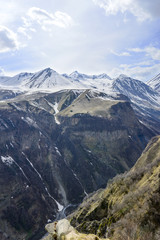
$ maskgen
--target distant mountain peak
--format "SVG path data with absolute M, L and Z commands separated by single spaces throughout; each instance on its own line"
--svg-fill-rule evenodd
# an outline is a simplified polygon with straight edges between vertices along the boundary
M 22 72 L 17 75 L 15 76 L 21 76 L 22 77 L 30 75 L 32 75 L 34 73 Z
M 122 79 L 130 78 L 130 77 L 124 74 L 120 74 L 118 78 L 119 79 L 124 80 Z
M 97 75 L 92 75 L 94 76 L 101 79 L 104 78 L 110 79 L 111 80 L 110 76 L 109 76 L 105 73 L 104 73 Z
M 45 68 L 43 71 L 55 73 L 58 73 L 56 71 L 49 67 L 50 68 Z
M 148 85 L 158 92 L 160 92 L 160 72 L 158 75 L 147 82 Z
M 46 68 L 40 71 L 39 72 L 53 73 L 58 73 L 56 71 L 51 68 Z
M 75 72 L 72 72 L 69 76 L 73 78 L 84 78 L 84 74 L 79 73 L 78 71 L 73 71 Z
M 54 70 L 49 67 L 44 69 L 47 71 L 51 71 Z
M 76 71 L 72 72 L 69 76 L 72 78 L 77 79 L 75 78 L 82 79 L 86 78 L 91 79 L 110 79 L 111 81 L 111 78 L 105 73 L 100 74 L 96 75 L 97 74 L 91 75 L 84 74 L 77 72 L 79 71 Z

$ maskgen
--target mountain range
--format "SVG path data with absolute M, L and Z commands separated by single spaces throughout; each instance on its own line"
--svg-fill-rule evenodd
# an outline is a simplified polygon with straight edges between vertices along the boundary
M 84 88 L 86 89 L 91 88 L 105 91 L 106 93 L 113 92 L 119 87 L 122 89 L 124 89 L 120 87 L 122 81 L 129 86 L 129 84 L 131 88 L 133 83 L 135 83 L 134 88 L 141 86 L 142 89 L 138 89 L 140 93 L 143 89 L 145 85 L 151 86 L 152 90 L 159 91 L 160 83 L 159 85 L 160 73 L 154 78 L 147 82 L 146 84 L 141 81 L 138 82 L 138 80 L 130 78 L 127 76 L 122 74 L 118 77 L 113 79 L 106 74 L 105 73 L 97 75 L 89 75 L 80 73 L 77 71 L 73 72 L 70 74 L 60 74 L 49 67 L 45 69 L 35 73 L 28 73 L 26 72 L 18 74 L 13 77 L 1 76 L 0 79 L 0 84 L 1 88 L 6 87 L 10 89 L 14 89 L 37 90 L 37 89 L 42 90 L 49 90 L 53 91 L 65 89 Z M 119 82 L 116 84 L 117 80 Z M 120 85 L 116 86 L 118 83 Z M 149 87 L 148 90 L 149 92 Z
M 105 187 L 109 179 L 130 169 L 135 163 L 151 138 L 160 132 L 160 93 L 148 85 L 138 80 L 122 75 L 112 80 L 107 74 L 93 75 L 80 74 L 76 71 L 69 75 L 65 74 L 60 75 L 52 69 L 48 68 L 36 73 L 22 73 L 12 77 L 0 77 L 0 185 L 0 235 L 2 240 L 13 239 L 39 240 L 43 233 L 44 226 L 47 222 L 64 217 L 70 212 L 87 196 L 92 192 Z
M 13 77 L 0 77 L 0 86 L 3 91 L 8 90 L 12 90 L 11 97 L 15 94 L 20 94 L 20 91 L 40 91 L 55 92 L 60 90 L 69 89 L 93 89 L 113 96 L 118 93 L 127 96 L 134 110 L 140 121 L 158 134 L 160 133 L 160 94 L 159 90 L 160 80 L 160 74 L 151 80 L 147 83 L 137 80 L 121 74 L 119 77 L 112 79 L 105 73 L 98 75 L 90 75 L 82 74 L 76 71 L 69 75 L 65 74 L 60 74 L 50 68 L 47 68 L 43 70 L 35 73 L 21 73 Z

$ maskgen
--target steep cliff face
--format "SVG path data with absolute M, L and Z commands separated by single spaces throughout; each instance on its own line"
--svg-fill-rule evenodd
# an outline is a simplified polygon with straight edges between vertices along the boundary
M 68 166 L 71 168 L 81 181 L 84 188 L 87 193 L 97 189 L 97 188 L 106 186 L 107 181 L 118 173 L 122 172 L 129 169 L 135 163 L 135 159 L 139 157 L 146 141 L 146 137 L 149 133 L 148 129 L 141 125 L 137 119 L 129 103 L 128 102 L 112 100 L 106 100 L 99 98 L 95 98 L 91 97 L 89 92 L 84 92 L 68 107 L 66 108 L 58 114 L 60 120 L 63 127 L 63 135 L 60 136 L 59 141 L 59 145 Z
M 105 186 L 108 179 L 132 167 L 149 140 L 154 134 L 138 121 L 129 103 L 124 101 L 125 97 L 120 95 L 114 98 L 102 93 L 86 90 L 67 90 L 51 94 L 43 93 L 22 94 L 12 99 L 0 102 L 0 215 L 0 233 L 4 239 L 39 239 L 42 233 L 41 230 L 45 224 L 49 219 L 53 220 L 60 216 L 64 216 L 68 212 L 70 208 L 81 202 L 84 196 L 100 187 Z
M 100 190 L 86 198 L 75 213 L 69 217 L 73 226 L 78 230 L 87 234 L 91 233 L 96 234 L 101 237 L 108 237 L 111 239 L 130 239 L 149 239 L 158 240 L 160 231 L 159 225 L 160 217 L 160 178 L 159 174 L 160 168 L 160 136 L 159 136 L 152 139 L 133 168 L 129 172 L 116 177 L 110 182 L 105 190 Z

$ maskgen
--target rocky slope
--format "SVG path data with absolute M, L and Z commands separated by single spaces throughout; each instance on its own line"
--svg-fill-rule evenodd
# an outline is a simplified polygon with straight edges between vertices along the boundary
M 72 225 L 80 232 L 87 234 L 95 234 L 100 237 L 109 237 L 109 239 L 118 240 L 125 240 L 138 239 L 145 240 L 149 239 L 156 240 L 160 239 L 160 229 L 159 225 L 160 217 L 160 144 L 160 135 L 152 139 L 133 168 L 128 172 L 124 174 L 116 176 L 107 186 L 106 190 L 100 190 L 84 199 L 83 203 L 79 206 L 78 210 L 69 216 Z
M 131 104 L 138 118 L 148 127 L 155 131 L 156 135 L 160 133 L 160 96 L 158 92 L 154 90 L 149 86 L 141 81 L 134 79 L 131 78 L 124 75 L 120 75 L 119 77 L 114 80 L 112 87 L 113 90 L 122 94 L 123 94 L 129 98 L 131 102 Z
M 49 219 L 53 220 L 59 217 L 64 217 L 71 209 L 81 202 L 84 196 L 93 191 L 105 186 L 107 181 L 118 173 L 123 172 L 133 166 L 139 156 L 149 140 L 155 134 L 139 122 L 126 97 L 122 95 L 111 96 L 97 91 L 85 90 L 65 90 L 60 92 L 50 93 L 42 92 L 24 93 L 7 100 L 3 99 L 0 103 L 0 217 L 0 232 L 2 239 L 31 239 L 38 240 L 43 233 L 43 227 Z
M 23 94 L 25 92 L 19 91 L 15 91 L 3 89 L 0 89 L 0 101 L 8 99 L 14 98 L 19 95 Z

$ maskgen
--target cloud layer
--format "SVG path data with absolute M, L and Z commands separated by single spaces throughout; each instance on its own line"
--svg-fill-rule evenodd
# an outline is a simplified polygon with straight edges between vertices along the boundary
M 0 26 L 0 52 L 7 52 L 11 50 L 15 50 L 18 49 L 19 45 L 16 34 L 11 30 L 8 28 L 4 26 Z
M 129 50 L 136 53 L 145 53 L 146 55 L 147 56 L 154 60 L 156 60 L 160 61 L 160 49 L 156 48 L 152 46 L 150 46 L 146 47 L 141 49 L 142 48 L 134 48 Z
M 153 1 L 147 0 L 93 0 L 94 3 L 105 10 L 107 15 L 111 15 L 109 14 L 115 15 L 119 12 L 123 13 L 128 12 L 129 12 L 136 17 L 138 21 L 141 21 L 150 20 L 155 16 L 159 16 L 160 14 L 160 8 L 158 2 L 158 0 Z M 157 8 L 158 5 L 158 10 Z
M 30 20 L 35 21 L 42 26 L 43 29 L 48 29 L 46 28 L 50 25 L 54 25 L 62 28 L 66 28 L 70 26 L 72 26 L 73 22 L 72 18 L 66 13 L 59 11 L 57 11 L 53 14 L 46 11 L 46 10 L 35 7 L 29 8 L 28 15 L 30 19 L 27 20 Z
M 69 73 L 75 70 L 86 73 L 98 74 L 102 72 L 105 72 L 112 76 L 116 77 L 120 72 L 137 78 L 146 80 L 159 73 L 160 55 L 160 44 L 159 40 L 160 24 L 160 7 L 159 0 L 152 1 L 148 0 L 81 0 L 80 2 L 73 0 L 45 0 L 29 0 L 25 1 L 19 0 L 6 1 L 0 0 L 1 7 L 0 12 L 1 23 L 0 32 L 0 65 L 8 74 L 14 74 L 23 71 L 36 71 L 46 67 L 50 67 L 61 73 L 65 72 Z
M 160 64 L 155 64 L 151 65 L 149 64 L 148 66 L 147 62 L 145 65 L 142 61 L 142 63 L 138 63 L 134 65 L 124 64 L 120 65 L 118 68 L 114 68 L 110 71 L 110 75 L 114 77 L 116 77 L 120 75 L 120 74 L 124 74 L 128 76 L 130 76 L 137 79 L 146 81 L 146 79 L 150 79 L 154 76 L 156 76 L 156 73 L 160 72 Z

